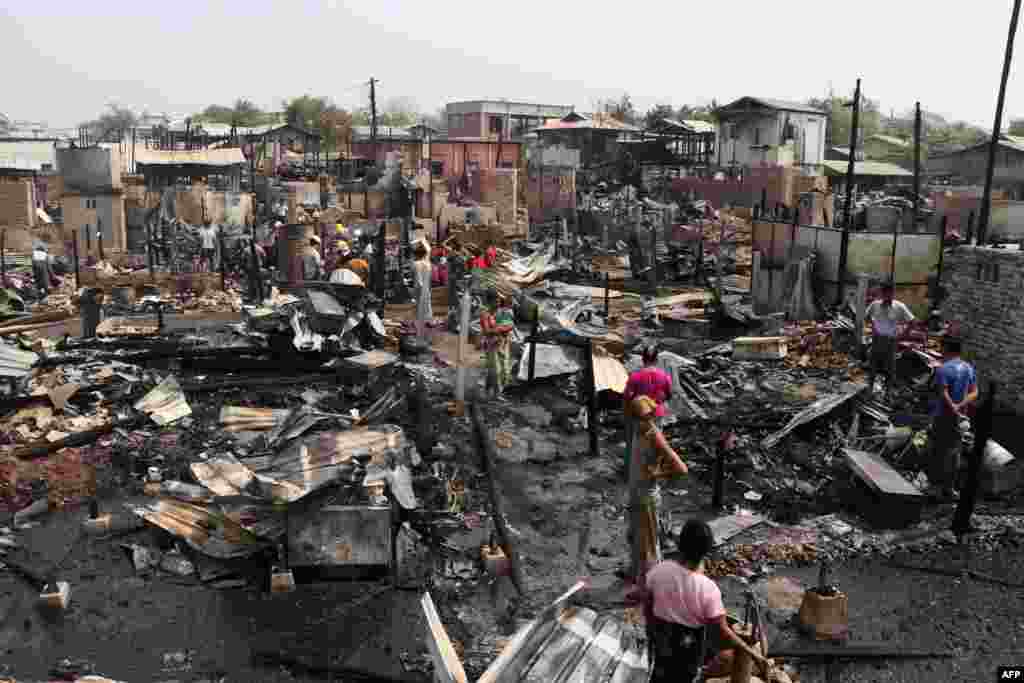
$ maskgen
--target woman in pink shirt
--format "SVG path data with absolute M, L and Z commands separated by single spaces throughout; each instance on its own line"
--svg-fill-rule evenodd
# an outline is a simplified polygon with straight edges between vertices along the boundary
M 657 405 L 655 414 L 657 426 L 661 427 L 661 420 L 667 413 L 664 403 L 672 398 L 672 377 L 656 365 L 658 354 L 657 347 L 649 346 L 642 351 L 643 367 L 630 374 L 624 391 L 625 419 L 625 434 L 626 446 L 624 458 L 624 472 L 627 476 L 630 471 L 630 458 L 636 431 L 636 417 L 629 414 L 629 408 L 633 400 L 644 395 L 654 400 Z
M 662 561 L 647 573 L 643 589 L 637 597 L 644 605 L 653 669 L 651 683 L 698 681 L 705 661 L 706 628 L 716 626 L 726 647 L 744 651 L 764 670 L 771 669 L 771 663 L 736 634 L 729 625 L 720 590 L 713 580 L 704 575 L 703 560 L 713 547 L 713 533 L 706 522 L 689 519 L 680 533 L 678 543 L 679 557 Z

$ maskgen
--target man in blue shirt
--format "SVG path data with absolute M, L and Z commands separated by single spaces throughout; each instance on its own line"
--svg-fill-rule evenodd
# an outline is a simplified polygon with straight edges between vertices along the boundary
M 934 452 L 928 477 L 934 488 L 946 499 L 956 499 L 955 484 L 961 439 L 960 422 L 965 418 L 978 397 L 976 370 L 961 358 L 961 344 L 958 339 L 948 338 L 943 342 L 944 364 L 935 372 L 937 397 L 932 410 L 932 436 Z

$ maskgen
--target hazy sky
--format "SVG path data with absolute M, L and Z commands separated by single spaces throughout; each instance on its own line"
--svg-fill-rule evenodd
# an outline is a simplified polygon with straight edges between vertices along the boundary
M 423 111 L 433 111 L 448 101 L 489 98 L 571 105 L 589 111 L 597 100 L 629 93 L 641 112 L 656 103 L 726 102 L 746 94 L 798 100 L 826 94 L 830 84 L 838 92 L 851 92 L 859 75 L 865 94 L 900 115 L 920 99 L 923 109 L 991 128 L 1012 0 L 979 0 L 955 11 L 910 0 L 862 0 L 846 10 L 820 0 L 782 0 L 778 2 L 689 3 L 642 0 L 626 3 L 588 3 L 523 0 L 503 3 L 446 1 L 420 2 L 331 0 L 279 2 L 267 0 L 226 1 L 6 0 L 0 8 L 1 111 L 12 118 L 46 121 L 50 126 L 73 126 L 98 114 L 108 102 L 182 115 L 244 96 L 267 108 L 279 108 L 282 98 L 307 93 L 328 95 L 347 108 L 364 104 L 368 91 L 359 82 L 379 78 L 379 102 L 401 95 L 413 97 Z M 1011 70 L 1004 120 L 1024 113 L 1024 71 Z M 1018 35 L 1016 62 L 1024 58 Z

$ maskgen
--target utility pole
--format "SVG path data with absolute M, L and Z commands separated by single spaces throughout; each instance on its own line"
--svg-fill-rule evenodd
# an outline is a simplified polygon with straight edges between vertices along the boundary
M 982 245 L 987 237 L 990 217 L 991 194 L 996 156 L 996 152 L 1001 132 L 1001 125 L 1006 89 L 1012 57 L 1013 47 L 1021 6 L 1021 0 L 1014 0 L 1012 15 L 1009 28 L 1002 74 L 997 102 L 994 122 L 988 157 L 988 163 L 977 236 L 977 244 Z
M 370 95 L 371 117 L 371 140 L 374 164 L 376 164 L 377 158 L 377 125 L 376 102 L 375 88 L 376 78 L 370 78 Z
M 838 281 L 837 304 L 841 305 L 844 300 L 849 242 L 849 233 L 851 221 L 852 198 L 858 131 L 861 84 L 861 79 L 857 78 L 854 98 L 852 104 L 853 109 L 852 114 L 848 166 L 846 178 L 846 195 L 844 205 L 844 219 L 839 266 Z

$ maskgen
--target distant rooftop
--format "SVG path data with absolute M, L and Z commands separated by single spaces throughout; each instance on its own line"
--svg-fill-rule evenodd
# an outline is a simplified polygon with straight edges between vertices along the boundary
M 752 106 L 799 113 L 805 113 L 825 115 L 825 112 L 821 110 L 804 103 L 768 98 L 745 96 L 729 104 L 719 108 L 718 112 L 728 113 L 729 110 Z

